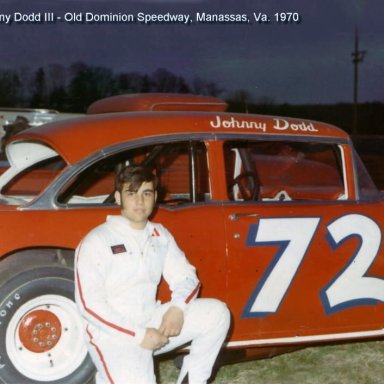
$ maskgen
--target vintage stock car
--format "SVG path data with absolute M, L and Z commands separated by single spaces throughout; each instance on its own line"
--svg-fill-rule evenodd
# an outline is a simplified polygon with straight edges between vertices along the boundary
M 167 226 L 198 271 L 202 286 L 201 296 L 219 298 L 227 303 L 232 315 L 232 326 L 224 349 L 240 360 L 269 356 L 320 343 L 382 338 L 384 334 L 384 257 L 383 252 L 384 205 L 383 196 L 373 183 L 346 133 L 336 127 L 318 122 L 284 117 L 226 113 L 226 103 L 216 98 L 188 95 L 147 94 L 143 95 L 123 95 L 101 100 L 91 105 L 86 116 L 78 119 L 55 122 L 26 130 L 12 137 L 5 148 L 10 167 L 0 175 L 0 299 L 0 380 L 5 383 L 84 383 L 91 379 L 94 369 L 82 341 L 80 320 L 73 300 L 73 253 L 80 240 L 89 230 L 105 220 L 106 215 L 120 212 L 113 198 L 113 181 L 116 171 L 125 164 L 142 164 L 152 169 L 160 178 L 159 203 L 153 219 Z M 163 284 L 158 295 L 164 300 L 170 295 Z

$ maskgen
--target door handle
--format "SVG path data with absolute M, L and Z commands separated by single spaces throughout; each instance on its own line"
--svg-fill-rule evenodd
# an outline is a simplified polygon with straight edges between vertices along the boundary
M 256 213 L 234 213 L 229 215 L 229 219 L 232 221 L 236 221 L 243 217 L 256 217 L 260 215 Z

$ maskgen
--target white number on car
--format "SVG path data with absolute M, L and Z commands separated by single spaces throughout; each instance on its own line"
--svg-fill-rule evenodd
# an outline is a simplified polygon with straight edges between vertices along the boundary
M 320 221 L 320 217 L 300 217 L 296 218 L 261 218 L 257 224 L 251 224 L 247 240 L 247 246 L 269 245 L 280 245 L 279 249 L 247 303 L 243 313 L 243 317 L 263 317 L 276 312 L 288 291 L 310 246 Z M 360 247 L 350 260 L 344 269 L 330 283 L 321 293 L 322 301 L 326 312 L 329 313 L 344 309 L 351 306 L 384 301 L 384 282 L 383 278 L 364 276 L 376 258 L 381 242 L 381 232 L 379 226 L 371 219 L 361 214 L 351 214 L 339 218 L 327 226 L 329 234 L 328 241 L 334 250 L 343 242 L 352 237 L 358 236 L 360 240 Z
M 357 214 L 351 214 L 340 218 L 330 224 L 327 228 L 330 234 L 329 241 L 333 249 L 335 249 L 350 238 L 357 236 L 360 241 L 360 245 L 356 253 L 351 258 L 345 269 L 331 283 L 324 291 L 322 295 L 323 303 L 327 312 L 333 312 L 347 308 L 356 305 L 375 303 L 378 301 L 384 301 L 384 281 L 382 278 L 366 276 L 365 275 L 377 256 L 381 242 L 381 232 L 379 227 L 371 218 Z

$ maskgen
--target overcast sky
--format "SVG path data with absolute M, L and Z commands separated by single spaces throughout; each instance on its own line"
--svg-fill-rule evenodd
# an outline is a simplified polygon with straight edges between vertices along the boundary
M 215 82 L 229 92 L 241 89 L 250 92 L 255 100 L 268 98 L 277 103 L 320 103 L 351 102 L 353 93 L 353 67 L 351 54 L 354 49 L 354 30 L 359 29 L 360 49 L 367 51 L 363 61 L 359 66 L 359 101 L 384 101 L 383 73 L 384 69 L 384 0 L 155 0 L 0 0 L 0 33 L 1 69 L 16 68 L 26 65 L 34 68 L 54 63 L 68 65 L 77 61 L 83 61 L 89 65 L 109 67 L 115 71 L 150 73 L 159 68 L 165 68 L 190 80 L 196 77 Z M 146 14 L 163 15 L 168 13 L 189 15 L 191 23 L 154 23 L 147 25 L 137 20 L 137 14 L 141 12 Z M 211 14 L 245 14 L 250 22 L 240 23 L 198 23 L 196 14 L 204 12 Z M 135 23 L 98 23 L 84 22 L 86 12 L 94 14 L 133 14 L 136 19 Z M 33 12 L 36 18 L 40 12 L 51 12 L 62 19 L 55 22 L 25 23 L 15 20 L 22 14 L 25 18 Z M 279 12 L 296 12 L 302 18 L 299 23 L 282 24 L 277 22 L 274 15 Z M 64 15 L 82 15 L 83 22 L 73 23 L 64 21 Z M 267 15 L 270 23 L 259 23 L 254 20 L 253 12 Z M 6 23 L 9 15 L 14 22 Z

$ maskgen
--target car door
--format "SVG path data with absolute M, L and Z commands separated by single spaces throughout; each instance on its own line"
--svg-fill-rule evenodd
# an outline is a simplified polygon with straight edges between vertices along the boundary
M 345 160 L 346 146 L 321 142 L 308 142 L 298 143 L 274 139 L 274 141 L 228 141 L 223 147 L 228 195 L 230 202 L 224 204 L 223 209 L 228 248 L 228 303 L 235 319 L 231 345 L 261 345 L 299 343 L 379 335 L 383 326 L 384 270 L 381 239 L 382 235 L 382 203 L 366 203 L 353 201 L 350 183 L 345 174 L 346 170 L 350 165 Z
M 114 200 L 114 176 L 124 165 L 140 165 L 150 168 L 159 180 L 157 206 L 151 220 L 161 223 L 171 232 L 191 263 L 195 266 L 202 284 L 201 294 L 225 298 L 225 246 L 224 225 L 221 214 L 221 209 L 212 199 L 207 147 L 205 141 L 199 140 L 168 138 L 166 141 L 159 139 L 150 144 L 132 143 L 128 145 L 121 145 L 118 149 L 96 161 L 92 160 L 89 165 L 84 167 L 59 193 L 58 204 L 66 208 L 64 215 L 71 213 L 71 217 L 82 216 L 79 220 L 73 223 L 73 227 L 91 227 L 90 222 L 97 224 L 105 220 L 106 214 L 120 214 Z M 170 296 L 165 284 L 161 284 L 160 297 L 165 300 Z

